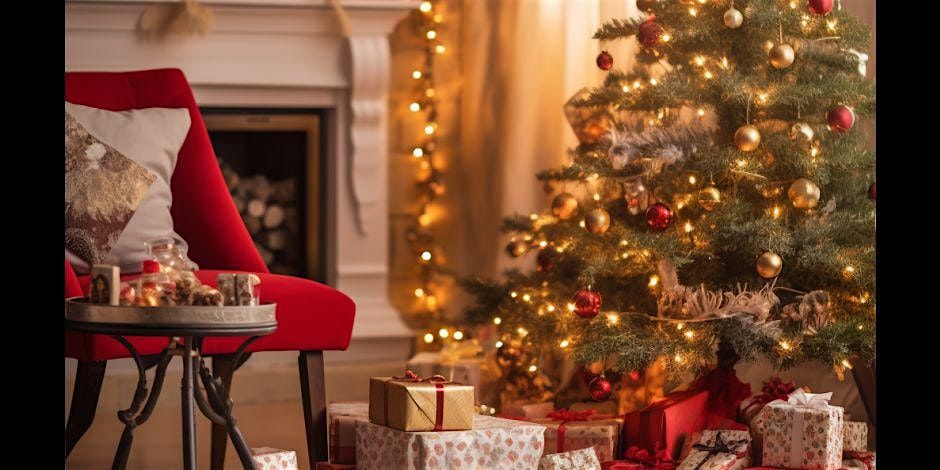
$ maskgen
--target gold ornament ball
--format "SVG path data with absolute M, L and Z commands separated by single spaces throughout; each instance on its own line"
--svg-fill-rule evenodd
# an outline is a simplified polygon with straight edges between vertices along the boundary
M 738 128 L 734 135 L 734 142 L 741 151 L 748 152 L 757 149 L 761 141 L 761 136 L 759 130 L 753 125 L 748 124 Z
M 794 206 L 799 209 L 811 209 L 816 206 L 820 198 L 820 188 L 811 181 L 805 178 L 800 178 L 793 182 L 789 188 L 787 193 L 789 198 Z
M 803 122 L 796 122 L 790 129 L 788 135 L 791 140 L 795 140 L 803 142 L 811 142 L 815 135 L 814 131 L 811 126 Z
M 756 269 L 759 276 L 765 279 L 772 279 L 778 276 L 782 270 L 783 262 L 781 257 L 775 253 L 768 251 L 760 255 L 756 263 Z
M 704 209 L 709 212 L 716 208 L 719 203 L 720 203 L 721 195 L 719 190 L 713 186 L 708 186 L 699 191 L 698 200 L 699 205 Z
M 519 257 L 523 255 L 527 252 L 529 248 L 529 244 L 523 241 L 518 240 L 510 242 L 507 246 L 506 250 L 509 255 L 513 257 Z
M 552 213 L 560 219 L 565 220 L 569 219 L 573 217 L 578 207 L 578 202 L 575 196 L 566 192 L 560 194 L 553 199 L 552 204 Z
M 795 61 L 795 53 L 792 47 L 787 44 L 780 44 L 775 46 L 770 50 L 769 55 L 770 61 L 773 66 L 778 69 L 782 69 L 790 66 Z
M 594 234 L 603 234 L 609 228 L 611 220 L 608 212 L 603 209 L 599 208 L 591 211 L 586 215 L 584 220 L 587 230 Z
M 741 26 L 743 22 L 743 14 L 738 10 L 732 7 L 730 8 L 724 13 L 723 20 L 725 26 L 731 29 L 735 29 Z

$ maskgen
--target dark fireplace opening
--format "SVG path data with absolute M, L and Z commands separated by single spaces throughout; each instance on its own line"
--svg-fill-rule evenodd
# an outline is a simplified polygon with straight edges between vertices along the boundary
M 323 240 L 325 188 L 322 134 L 324 120 L 322 110 L 300 109 L 259 109 L 203 108 L 202 113 L 219 163 L 235 204 L 259 252 L 272 273 L 303 277 L 320 281 L 325 279 Z

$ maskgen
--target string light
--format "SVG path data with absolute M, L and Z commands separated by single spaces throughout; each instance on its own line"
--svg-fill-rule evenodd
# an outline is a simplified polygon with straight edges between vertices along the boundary
M 774 219 L 778 219 L 780 217 L 781 213 L 781 208 L 778 206 L 774 206 L 772 209 L 772 216 Z
M 414 70 L 412 73 L 412 78 L 418 80 L 416 79 L 421 79 L 423 75 L 421 71 L 417 70 Z
M 853 369 L 853 368 L 852 364 L 847 360 L 849 359 L 842 359 L 841 364 L 841 365 L 847 369 Z
M 700 117 L 704 117 L 705 113 L 705 111 L 703 108 L 699 108 L 697 111 L 697 115 Z
M 573 312 L 575 311 L 576 307 L 574 303 L 567 303 L 566 307 L 568 311 Z
M 707 70 L 706 70 L 703 75 L 705 79 L 712 79 L 714 76 L 712 72 Z
M 517 333 L 522 337 L 524 337 L 528 335 L 528 330 L 523 327 L 518 327 L 517 329 Z
M 493 323 L 496 325 L 500 325 L 502 323 L 502 319 L 500 317 L 496 317 L 493 319 Z
M 562 348 L 567 348 L 570 344 L 569 340 L 565 339 L 560 342 L 559 345 Z
M 790 351 L 792 348 L 791 344 L 788 341 L 784 340 L 779 342 L 779 347 L 784 351 Z
M 533 373 L 537 371 L 537 366 L 535 365 L 531 365 L 528 370 L 530 371 L 528 372 L 533 372 Z
M 434 39 L 437 37 L 437 34 L 435 30 L 428 30 L 426 34 L 427 39 L 433 40 Z
M 649 281 L 649 287 L 653 288 L 657 286 L 660 280 L 658 275 L 654 274 L 650 276 Z
M 546 310 L 549 312 L 554 312 L 556 309 L 555 305 L 549 304 L 546 306 Z
M 415 112 L 416 112 L 420 111 L 421 107 L 419 103 L 417 102 L 412 102 L 409 106 L 410 111 Z
M 430 261 L 432 257 L 431 253 L 428 251 L 423 251 L 420 256 L 423 261 Z
M 462 340 L 464 336 L 464 334 L 462 331 L 458 330 L 454 332 L 452 336 L 455 340 Z
M 419 287 L 414 290 L 414 295 L 418 298 L 424 297 L 425 295 L 425 293 L 423 289 Z
M 837 28 L 837 20 L 835 19 L 830 19 L 832 20 L 827 20 L 826 25 L 828 30 L 832 32 L 835 32 Z
M 531 295 L 527 293 L 522 296 L 522 299 L 526 302 L 530 302 L 531 300 Z
M 690 233 L 693 229 L 693 227 L 691 223 L 690 222 L 686 222 L 684 225 L 684 229 L 686 233 Z
M 658 85 L 658 80 L 655 78 L 651 78 L 649 81 L 652 86 L 654 86 Z
M 421 12 L 426 13 L 430 12 L 431 11 L 433 6 L 432 5 L 430 1 L 426 1 L 422 2 L 419 8 Z
M 671 39 L 671 35 L 668 33 L 664 33 L 663 35 L 662 33 L 661 40 L 664 42 L 669 42 Z
M 424 338 L 425 343 L 432 343 L 434 340 L 434 335 L 430 333 L 426 333 L 428 334 L 425 334 L 423 340 Z
M 503 346 L 503 342 L 502 341 L 498 341 L 495 343 L 495 347 L 497 348 L 501 348 Z
M 441 44 L 439 44 L 435 46 L 435 52 L 439 54 L 443 54 L 446 50 L 445 46 Z
M 677 364 L 681 364 L 683 361 L 683 356 L 679 355 L 681 354 L 677 354 L 674 356 L 674 360 Z
M 424 156 L 424 151 L 423 149 L 419 147 L 415 147 L 412 152 L 412 155 L 417 158 L 420 158 Z
M 686 330 L 684 334 L 685 337 L 690 340 L 694 338 L 694 332 L 691 330 Z
M 449 336 L 449 332 L 448 329 L 444 328 L 442 328 L 438 331 L 438 335 L 442 338 L 446 338 Z
M 512 298 L 516 298 L 518 295 L 518 293 L 514 291 L 510 292 L 510 297 Z
M 681 331 L 684 327 L 685 326 L 683 322 L 682 324 L 681 322 L 676 325 L 677 329 L 677 330 Z
M 613 326 L 619 324 L 620 320 L 620 315 L 616 313 L 609 313 L 607 314 L 606 315 L 607 321 L 609 326 Z

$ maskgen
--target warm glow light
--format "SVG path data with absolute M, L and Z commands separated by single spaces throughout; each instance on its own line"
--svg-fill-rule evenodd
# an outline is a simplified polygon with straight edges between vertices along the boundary
M 502 341 L 498 341 L 495 343 L 495 347 L 497 348 L 501 348 L 503 346 L 503 342 Z
M 655 78 L 651 78 L 649 82 L 650 82 L 650 84 L 654 86 L 658 85 L 658 80 Z
M 714 75 L 713 76 L 712 72 L 706 70 L 703 75 L 705 79 L 712 79 Z
M 697 115 L 700 117 L 702 117 L 705 115 L 705 111 L 703 108 L 699 108 L 697 111 Z
M 567 348 L 570 344 L 570 342 L 566 339 L 567 340 L 562 340 L 559 344 L 560 347 L 563 348 Z
M 424 152 L 422 148 L 418 147 L 417 147 L 413 149 L 412 153 L 414 157 L 419 158 L 424 156 Z
M 430 214 L 425 213 L 419 216 L 418 221 L 421 226 L 426 227 L 430 225 L 432 220 Z
M 695 64 L 699 66 L 703 66 L 705 63 L 706 59 L 703 55 L 698 55 L 693 59 Z
M 550 304 L 548 306 L 547 304 L 546 310 L 549 312 L 553 312 L 557 309 L 556 308 L 554 305 Z
M 456 340 L 462 340 L 464 336 L 464 334 L 463 332 L 458 330 L 454 332 L 453 337 Z
M 810 150 L 810 154 L 813 158 L 814 157 L 818 156 L 820 149 L 818 145 L 818 143 L 814 143 Z
M 694 332 L 691 330 L 687 330 L 684 334 L 685 337 L 690 340 L 694 338 Z
M 681 209 L 680 210 L 685 206 L 684 202 L 680 201 L 677 205 L 677 209 Z
M 757 100 L 758 104 L 766 104 L 766 103 L 768 99 L 768 94 L 766 93 L 759 93 L 757 96 Z
M 581 221 L 580 221 L 579 225 L 581 228 L 585 228 L 586 226 L 585 221 L 583 220 Z
M 690 175 L 688 179 L 690 184 L 696 184 L 697 180 L 697 179 L 694 175 Z
M 649 287 L 655 287 L 658 285 L 659 281 L 659 276 L 655 274 L 654 274 L 650 276 L 649 281 Z
M 686 222 L 684 225 L 684 229 L 686 233 L 690 233 L 693 229 L 693 227 L 691 223 L 690 222 Z
M 693 7 L 690 7 L 688 11 L 691 16 L 696 17 L 698 13 L 698 12 L 697 8 Z
M 430 252 L 428 251 L 423 251 L 420 256 L 422 260 L 427 261 L 431 260 L 432 256 Z
M 548 244 L 547 241 L 543 241 L 545 240 L 541 241 L 538 244 L 540 248 L 545 248 L 547 245 Z
M 426 298 L 426 304 L 427 308 L 431 311 L 436 311 L 437 309 L 437 299 L 436 297 L 432 295 L 428 295 Z
M 531 295 L 529 294 L 524 294 L 522 297 L 523 300 L 527 302 L 531 301 Z
M 683 322 L 682 324 L 681 322 L 676 325 L 677 329 L 681 331 L 684 327 L 685 326 Z
M 619 314 L 615 313 L 609 313 L 606 315 L 608 324 L 611 326 L 618 324 L 620 320 L 620 318 Z
M 539 216 L 537 213 L 531 213 L 529 217 L 530 219 L 530 220 L 534 221 L 538 220 Z
M 620 243 L 621 246 L 626 246 L 628 245 L 628 241 L 624 239 L 625 240 L 621 240 Z
M 525 336 L 528 334 L 528 330 L 523 327 L 519 327 L 518 329 L 517 327 L 517 332 L 519 335 L 524 337 Z
M 493 323 L 496 325 L 502 324 L 501 323 L 502 321 L 500 317 L 496 317 L 493 319 Z
M 629 253 L 628 252 L 624 252 L 621 254 L 621 258 L 623 259 L 627 259 L 629 257 Z
M 747 161 L 743 159 L 740 159 L 736 161 L 737 166 L 741 168 L 747 166 Z
M 432 7 L 432 5 L 430 1 L 425 1 L 423 2 L 422 2 L 419 8 L 422 12 L 426 13 L 431 11 Z
M 593 196 L 592 196 L 595 201 L 600 201 L 601 197 L 602 196 L 598 193 L 594 193 Z
M 420 111 L 421 107 L 419 103 L 415 102 L 413 102 L 409 105 L 409 109 L 413 112 L 417 112 Z
M 842 366 L 843 366 L 848 369 L 852 369 L 853 368 L 852 364 L 847 360 L 849 359 L 843 359 L 841 362 Z
M 512 298 L 516 298 L 518 295 L 518 293 L 514 291 L 510 292 L 510 297 Z
M 414 290 L 414 295 L 419 298 L 423 297 L 425 295 L 425 291 L 421 288 L 419 287 Z
M 796 9 L 798 5 L 796 1 L 790 1 L 789 5 L 791 9 Z
M 574 312 L 576 308 L 574 303 L 567 303 L 566 307 L 570 312 Z
M 772 210 L 772 217 L 775 219 L 779 218 L 781 214 L 781 208 L 778 206 L 774 206 Z
M 727 58 L 728 57 L 723 57 L 721 61 L 721 66 L 722 68 L 727 69 L 729 66 L 729 62 Z
M 445 46 L 441 44 L 439 44 L 435 46 L 435 52 L 439 54 L 443 54 L 446 50 Z
M 536 372 L 537 370 L 537 366 L 535 365 L 531 365 L 528 370 L 530 371 L 528 372 Z
M 674 361 L 677 363 L 682 363 L 683 359 L 683 358 L 680 354 L 676 354 L 674 357 Z
M 850 275 L 854 273 L 855 272 L 855 268 L 853 266 L 849 265 L 844 268 L 844 272 L 848 275 Z
M 633 87 L 634 89 L 638 89 L 641 87 L 641 83 L 639 80 L 635 80 L 633 83 Z
M 422 72 L 418 70 L 414 70 L 412 73 L 413 80 L 414 79 L 419 79 L 423 76 Z
M 438 335 L 442 338 L 446 338 L 449 336 L 449 332 L 446 328 L 442 328 L 438 331 Z
M 437 37 L 437 34 L 435 30 L 428 30 L 426 34 L 427 39 L 433 40 L 434 39 Z
M 435 14 L 434 17 L 434 22 L 437 23 L 442 23 L 443 19 L 442 14 Z
M 779 345 L 782 350 L 786 351 L 790 351 L 792 347 L 790 343 L 789 342 L 784 340 L 785 341 L 780 341 Z
M 432 343 L 434 340 L 434 335 L 430 333 L 428 333 L 424 335 L 424 341 L 427 343 Z
M 433 124 L 429 124 L 425 126 L 424 129 L 425 134 L 430 135 L 432 135 L 435 131 L 435 127 Z
M 625 93 L 630 91 L 630 86 L 628 85 L 623 85 L 622 87 L 622 91 L 625 92 Z
M 662 35 L 661 38 L 663 42 L 669 42 L 671 39 L 671 35 L 667 33 L 666 33 Z
M 836 31 L 837 24 L 837 20 L 833 19 L 831 20 L 827 20 L 826 25 L 828 30 L 834 32 Z

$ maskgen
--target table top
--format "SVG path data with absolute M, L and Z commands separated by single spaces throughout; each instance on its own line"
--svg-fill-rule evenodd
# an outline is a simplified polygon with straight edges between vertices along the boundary
M 67 329 L 88 333 L 143 336 L 257 336 L 272 334 L 277 328 L 276 303 L 266 303 L 255 306 L 163 306 L 151 307 L 129 306 L 117 306 L 90 303 L 84 297 L 76 297 L 65 300 L 65 324 Z

